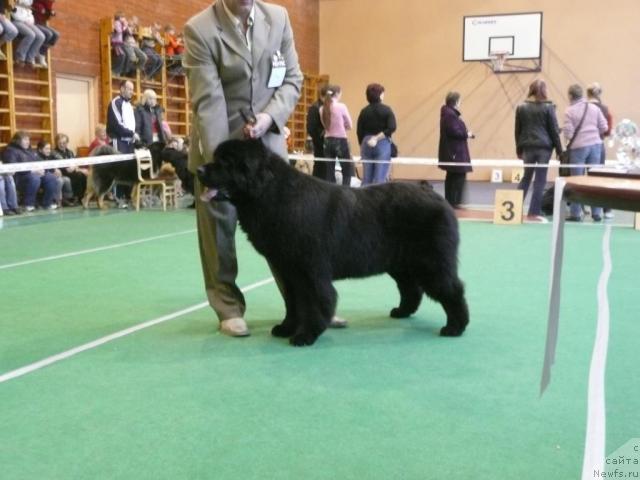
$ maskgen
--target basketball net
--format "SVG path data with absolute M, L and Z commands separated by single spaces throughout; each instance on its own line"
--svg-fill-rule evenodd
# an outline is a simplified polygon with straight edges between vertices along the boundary
M 499 72 L 503 70 L 506 59 L 509 55 L 509 52 L 503 51 L 499 51 L 497 52 L 493 52 L 490 57 L 492 69 L 495 72 Z

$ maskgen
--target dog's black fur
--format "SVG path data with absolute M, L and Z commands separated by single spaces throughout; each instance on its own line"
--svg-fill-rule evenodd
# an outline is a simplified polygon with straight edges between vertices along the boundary
M 286 306 L 286 315 L 282 323 L 272 329 L 273 336 L 288 337 L 293 345 L 311 345 L 328 325 L 335 312 L 337 295 L 331 281 L 335 279 L 365 277 L 386 272 L 394 278 L 400 292 L 400 305 L 390 311 L 391 318 L 407 318 L 419 308 L 423 293 L 441 303 L 447 316 L 447 322 L 440 332 L 444 336 L 461 336 L 470 320 L 463 285 L 457 274 L 458 224 L 454 213 L 443 198 L 434 192 L 429 184 L 390 183 L 355 189 L 331 184 L 299 172 L 256 140 L 229 140 L 215 150 L 214 161 L 198 168 L 200 183 L 211 189 L 209 197 L 229 200 L 236 206 L 240 225 L 258 252 L 265 256 L 281 283 Z

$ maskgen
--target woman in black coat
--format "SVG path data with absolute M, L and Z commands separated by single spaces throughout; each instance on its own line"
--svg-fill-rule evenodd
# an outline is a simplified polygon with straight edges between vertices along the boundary
M 474 138 L 473 134 L 467 130 L 466 126 L 460 117 L 461 114 L 458 109 L 461 95 L 457 92 L 449 92 L 441 109 L 440 128 L 440 136 L 438 156 L 439 163 L 456 163 L 461 165 L 442 165 L 438 167 L 447 171 L 445 181 L 445 198 L 453 208 L 459 208 L 462 199 L 467 173 L 472 171 L 468 146 L 468 138 Z
M 515 118 L 515 131 L 516 151 L 518 158 L 523 159 L 525 165 L 544 165 L 546 168 L 526 168 L 523 176 L 517 188 L 523 191 L 523 197 L 526 197 L 532 178 L 534 182 L 528 213 L 529 218 L 541 216 L 543 191 L 546 183 L 548 169 L 546 167 L 551 157 L 554 148 L 559 156 L 562 150 L 559 133 L 559 129 L 554 105 L 547 98 L 546 83 L 541 80 L 536 80 L 530 84 L 527 100 L 517 107 Z
M 155 143 L 161 143 L 163 148 L 168 142 L 169 138 L 163 127 L 163 109 L 157 102 L 157 94 L 152 89 L 148 89 L 143 92 L 142 100 L 135 110 L 136 126 L 136 132 L 140 137 L 142 143 L 148 147 Z

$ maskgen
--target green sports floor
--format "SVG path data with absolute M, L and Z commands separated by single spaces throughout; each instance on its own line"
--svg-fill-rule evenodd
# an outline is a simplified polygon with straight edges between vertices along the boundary
M 546 329 L 551 224 L 502 227 L 480 222 L 461 222 L 461 264 L 472 321 L 463 338 L 441 338 L 436 334 L 445 321 L 441 307 L 427 300 L 410 320 L 391 320 L 386 313 L 398 302 L 395 286 L 387 276 L 339 283 L 339 314 L 350 321 L 349 329 L 327 331 L 312 348 L 297 349 L 269 335 L 270 328 L 283 317 L 283 304 L 274 282 L 258 283 L 271 277 L 266 264 L 239 231 L 240 286 L 246 289 L 251 337 L 236 340 L 219 334 L 212 310 L 206 308 L 192 210 L 90 213 L 75 211 L 4 220 L 0 235 L 0 445 L 0 479 L 474 479 L 579 479 L 586 432 L 587 386 L 597 312 L 596 288 L 601 268 L 602 225 L 567 225 L 558 353 L 550 387 L 543 397 L 538 394 Z M 609 283 L 611 326 L 606 377 L 607 454 L 640 434 L 639 315 L 640 231 L 614 226 L 611 241 L 613 268 Z M 154 319 L 155 324 L 38 368 L 37 362 Z M 11 374 L 35 364 L 22 375 Z

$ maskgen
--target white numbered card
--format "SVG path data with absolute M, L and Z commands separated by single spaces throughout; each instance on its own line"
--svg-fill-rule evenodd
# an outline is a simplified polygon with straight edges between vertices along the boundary
M 523 190 L 496 190 L 494 209 L 494 224 L 501 224 L 514 225 L 522 223 L 523 203 Z
M 503 174 L 502 169 L 493 169 L 491 173 L 491 182 L 494 183 L 502 183 L 503 181 Z

